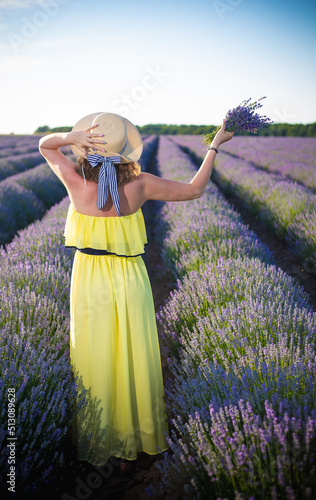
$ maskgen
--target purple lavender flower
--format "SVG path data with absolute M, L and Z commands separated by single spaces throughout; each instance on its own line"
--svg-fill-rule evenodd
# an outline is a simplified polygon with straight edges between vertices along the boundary
M 251 98 L 243 101 L 236 108 L 230 109 L 226 114 L 226 131 L 231 132 L 243 132 L 245 131 L 255 133 L 261 128 L 266 125 L 273 123 L 266 115 L 261 116 L 254 111 L 262 106 L 260 101 L 267 97 L 262 97 L 250 104 Z M 216 129 L 209 133 L 202 136 L 206 145 L 206 146 L 210 145 L 216 134 L 220 129 L 222 127 L 217 127 Z

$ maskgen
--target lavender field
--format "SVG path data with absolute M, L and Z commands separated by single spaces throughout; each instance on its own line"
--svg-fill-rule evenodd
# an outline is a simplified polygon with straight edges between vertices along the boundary
M 304 185 L 314 191 L 316 191 L 316 140 L 313 138 L 305 138 L 301 137 L 297 138 L 283 137 L 258 137 L 254 136 L 242 137 L 237 136 L 235 141 L 227 143 L 222 146 L 222 150 L 235 155 L 253 164 L 258 167 L 270 172 L 275 172 Z
M 243 222 L 241 217 L 224 197 L 231 189 L 288 245 L 300 264 L 313 273 L 316 265 L 316 226 L 314 186 L 301 176 L 299 183 L 293 176 L 297 171 L 314 172 L 315 141 L 283 138 L 235 138 L 217 156 L 212 179 L 201 199 L 186 202 L 154 204 L 152 226 L 161 261 L 156 268 L 157 279 L 168 284 L 172 290 L 157 312 L 162 358 L 167 361 L 171 376 L 165 386 L 167 408 L 170 416 L 170 449 L 156 467 L 160 473 L 160 483 L 143 486 L 148 498 L 184 499 L 249 500 L 316 499 L 316 314 L 304 288 L 277 266 L 275 254 Z M 63 232 L 69 201 L 56 187 L 48 165 L 35 165 L 34 161 L 0 182 L 0 234 L 8 233 L 11 224 L 10 241 L 0 248 L 1 273 L 0 282 L 1 305 L 0 336 L 1 375 L 0 477 L 3 484 L 7 472 L 6 419 L 7 389 L 15 386 L 17 398 L 18 489 L 30 495 L 43 485 L 53 485 L 61 481 L 71 466 L 66 460 L 64 449 L 67 432 L 77 411 L 75 404 L 79 383 L 71 374 L 69 359 L 69 292 L 71 268 L 74 250 L 63 247 Z M 193 136 L 147 136 L 141 166 L 169 179 L 188 181 L 193 177 L 204 154 L 201 138 Z M 31 138 L 0 137 L 0 161 L 16 156 L 36 158 L 35 139 Z M 264 150 L 268 140 L 275 159 L 251 151 L 251 139 L 255 139 L 256 149 Z M 30 215 L 17 224 L 18 216 L 11 213 L 30 211 Z M 292 167 L 283 171 L 277 157 L 285 159 Z M 296 164 L 298 149 L 301 153 L 299 168 Z M 15 201 L 10 207 L 8 197 Z
M 212 178 L 226 193 L 230 193 L 241 199 L 246 207 L 254 214 L 259 216 L 262 221 L 279 237 L 287 243 L 289 249 L 297 256 L 299 262 L 305 270 L 316 274 L 316 195 L 311 187 L 316 177 L 316 138 L 280 138 L 236 137 L 236 143 L 232 141 L 220 147 L 221 152 L 216 159 Z M 205 155 L 203 143 L 201 138 L 197 136 L 170 136 L 170 138 L 196 156 L 200 163 Z M 274 168 L 265 169 L 261 166 L 267 164 L 269 155 L 272 155 L 272 150 L 274 155 Z M 289 170 L 282 171 L 283 159 L 287 158 Z M 268 147 L 270 152 L 261 156 L 259 152 Z M 297 163 L 299 150 L 304 163 Z M 288 152 L 292 150 L 296 151 L 292 158 Z M 253 142 L 252 150 L 249 146 Z M 248 159 L 243 159 L 243 155 Z
M 315 473 L 316 418 L 315 395 L 316 370 L 315 343 L 316 316 L 303 289 L 275 265 L 270 251 L 245 227 L 214 184 L 210 183 L 202 198 L 193 202 L 165 204 L 157 221 L 166 273 L 170 268 L 178 280 L 170 297 L 157 314 L 165 354 L 174 377 L 167 389 L 168 406 L 173 415 L 173 426 L 170 444 L 173 453 L 165 456 L 160 468 L 163 477 L 159 488 L 148 489 L 154 496 L 168 490 L 169 498 L 234 499 L 314 498 L 316 492 Z M 167 178 L 189 180 L 196 170 L 195 163 L 169 139 L 161 136 L 158 154 L 159 173 Z

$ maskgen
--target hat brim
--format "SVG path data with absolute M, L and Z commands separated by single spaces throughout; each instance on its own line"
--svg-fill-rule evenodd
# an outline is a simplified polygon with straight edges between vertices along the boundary
M 121 157 L 121 163 L 125 163 L 134 162 L 138 161 L 143 151 L 143 143 L 141 135 L 137 128 L 127 119 L 119 115 L 115 115 L 120 117 L 123 120 L 126 127 L 127 135 L 127 142 L 126 147 Z M 99 112 L 88 115 L 79 120 L 73 127 L 72 131 L 75 131 L 85 129 L 92 125 L 100 114 L 104 114 L 103 112 Z M 86 158 L 86 157 L 80 149 L 73 145 L 71 145 L 71 148 L 74 154 L 74 155 Z M 114 156 L 118 154 L 117 152 L 106 152 L 98 151 L 98 154 L 105 157 Z M 92 148 L 88 149 L 88 154 L 94 154 L 95 152 Z

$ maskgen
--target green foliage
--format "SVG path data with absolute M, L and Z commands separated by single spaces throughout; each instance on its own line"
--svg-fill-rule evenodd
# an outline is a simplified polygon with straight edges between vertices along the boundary
M 41 126 L 36 129 L 35 133 L 45 133 L 50 131 L 50 129 L 46 124 L 45 126 Z
M 150 124 L 137 127 L 141 134 L 170 135 L 202 135 L 210 133 L 210 131 L 216 127 L 216 125 L 178 125 L 156 124 Z M 303 137 L 316 137 L 316 123 L 306 124 L 308 125 L 298 124 L 276 123 L 265 126 L 260 129 L 256 135 L 259 136 L 280 136 Z M 235 135 L 245 136 L 254 134 L 247 132 L 236 132 Z
M 41 126 L 36 129 L 34 133 L 34 134 L 41 133 L 47 133 L 64 132 L 70 132 L 72 129 L 72 127 L 65 126 L 59 127 L 51 128 L 46 125 L 45 126 Z
M 262 136 L 278 136 L 301 137 L 316 137 L 316 122 L 313 123 L 304 125 L 305 124 L 297 124 L 277 123 L 269 125 L 259 130 L 257 135 Z M 243 134 L 237 134 L 240 135 L 252 135 L 248 133 Z
M 141 134 L 160 135 L 200 135 L 207 134 L 217 126 L 215 125 L 188 125 L 149 124 L 141 126 L 137 126 L 137 128 Z M 316 137 L 316 122 L 305 125 L 303 124 L 274 123 L 260 128 L 256 135 L 261 136 L 280 136 L 303 137 Z M 43 133 L 68 132 L 72 130 L 72 127 L 66 127 L 68 126 L 51 128 L 46 125 L 38 127 L 34 133 Z M 247 132 L 236 132 L 235 135 L 245 136 L 254 134 Z
M 141 134 L 169 135 L 201 135 L 208 132 L 212 125 L 178 125 L 156 124 L 150 124 L 142 126 L 137 126 L 137 127 Z

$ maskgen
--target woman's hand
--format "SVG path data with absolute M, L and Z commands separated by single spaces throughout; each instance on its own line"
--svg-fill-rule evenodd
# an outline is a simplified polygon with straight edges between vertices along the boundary
M 226 124 L 226 119 L 223 119 L 223 123 L 220 129 L 216 134 L 212 142 L 211 146 L 217 147 L 215 146 L 217 145 L 218 146 L 223 143 L 228 141 L 231 140 L 235 132 L 229 132 L 225 130 Z
M 88 149 L 94 149 L 100 151 L 105 152 L 104 145 L 107 142 L 103 140 L 97 140 L 96 137 L 104 137 L 104 134 L 93 133 L 92 130 L 99 126 L 96 124 L 85 129 L 74 131 L 69 134 L 70 143 L 75 146 L 83 152 L 85 156 L 88 154 Z M 101 143 L 103 146 L 99 147 Z

